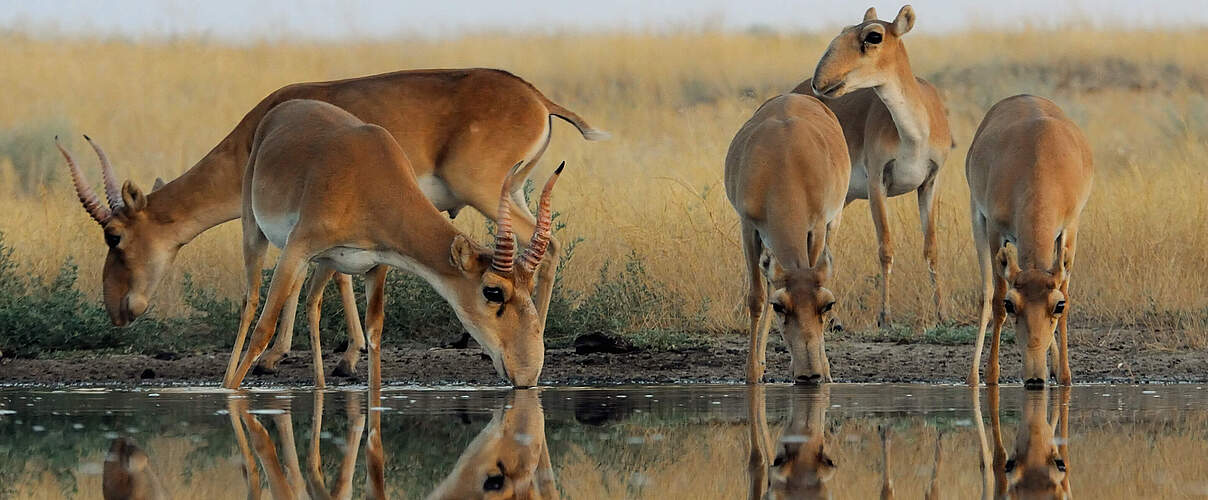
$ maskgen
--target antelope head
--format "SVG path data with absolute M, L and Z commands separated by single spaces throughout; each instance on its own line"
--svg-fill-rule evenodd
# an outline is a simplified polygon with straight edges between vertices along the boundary
M 103 467 L 102 489 L 104 500 L 155 500 L 169 498 L 157 475 L 151 467 L 149 456 L 132 440 L 125 437 L 117 437 L 112 442 Z
M 835 98 L 862 88 L 876 87 L 885 84 L 898 62 L 907 58 L 901 39 L 913 26 L 916 17 L 911 6 L 907 5 L 902 7 L 894 21 L 890 22 L 878 20 L 876 10 L 869 8 L 860 24 L 844 28 L 832 41 L 818 63 L 812 81 L 813 92 L 820 97 Z
M 535 278 L 549 243 L 552 231 L 552 215 L 550 200 L 553 186 L 564 168 L 564 161 L 550 177 L 541 193 L 535 230 L 530 242 L 520 257 L 516 258 L 516 244 L 511 225 L 510 196 L 520 163 L 515 166 L 505 179 L 501 193 L 493 251 L 481 247 L 468 238 L 459 236 L 454 239 L 451 252 L 454 265 L 463 276 L 451 301 L 462 323 L 489 355 L 498 373 L 517 387 L 530 387 L 536 385 L 542 367 L 544 351 L 543 334 L 545 325 L 541 322 L 533 298 Z
M 774 258 L 766 254 L 761 264 L 773 290 L 769 299 L 785 343 L 789 348 L 794 379 L 798 383 L 814 384 L 831 381 L 829 364 L 824 347 L 824 325 L 835 304 L 835 298 L 832 292 L 824 287 L 831 274 L 832 261 L 829 250 L 824 250 L 815 263 L 809 268 L 800 268 L 786 271 Z
M 127 181 L 119 189 L 112 166 L 103 150 L 89 138 L 84 136 L 99 158 L 108 206 L 102 204 L 69 153 L 55 139 L 56 145 L 66 160 L 76 192 L 87 213 L 101 226 L 108 251 L 103 269 L 103 301 L 113 326 L 127 326 L 148 310 L 151 296 L 169 266 L 176 257 L 180 244 L 170 237 L 166 221 L 158 220 L 147 212 L 147 196 L 132 181 Z
M 1059 451 L 1054 436 L 1058 423 L 1060 411 L 1055 409 L 1052 422 L 1048 418 L 1048 390 L 1027 393 L 1024 408 L 1024 417 L 1017 432 L 1016 441 L 1012 457 L 1006 461 L 1003 470 L 1006 478 L 1008 498 L 1038 498 L 1061 499 L 1066 498 L 1063 485 L 1066 475 L 1066 465 Z
M 794 399 L 794 406 L 790 420 L 777 444 L 769 476 L 770 487 L 768 497 L 773 498 L 831 498 L 828 483 L 836 471 L 836 465 L 828 451 L 829 446 L 825 423 L 825 414 L 829 404 L 829 386 L 807 388 L 808 392 Z M 800 412 L 796 403 L 804 399 L 806 403 L 805 412 Z
M 431 500 L 446 499 L 528 499 L 557 498 L 544 430 L 544 417 L 538 394 L 535 390 L 514 391 L 509 405 L 497 411 L 488 424 L 470 444 L 459 458 L 452 471 L 427 498 Z
M 1066 299 L 1061 290 L 1068 266 L 1063 237 L 1058 239 L 1056 259 L 1049 269 L 1035 269 L 1021 270 L 1016 247 L 1009 242 L 997 252 L 995 261 L 996 273 L 1009 284 L 1001 306 L 1008 313 L 1015 316 L 1016 343 L 1023 351 L 1025 388 L 1038 389 L 1045 387 L 1048 374 L 1047 354 L 1054 341 L 1054 333 L 1061 315 L 1065 313 Z

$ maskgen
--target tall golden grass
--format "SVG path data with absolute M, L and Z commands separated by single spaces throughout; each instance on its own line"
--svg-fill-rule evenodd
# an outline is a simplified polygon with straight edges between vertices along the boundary
M 199 39 L 141 42 L 112 39 L 45 39 L 19 34 L 0 35 L 6 56 L 0 64 L 0 130 L 65 121 L 103 144 L 122 172 L 147 189 L 157 175 L 171 179 L 201 157 L 264 95 L 287 83 L 350 77 L 407 68 L 487 66 L 507 69 L 531 81 L 548 96 L 615 134 L 611 142 L 587 143 L 570 127 L 558 126 L 541 169 L 566 159 L 569 166 L 555 203 L 567 225 L 562 238 L 585 238 L 564 277 L 570 287 L 590 287 L 601 265 L 636 251 L 654 280 L 693 303 L 709 301 L 708 330 L 740 329 L 745 285 L 736 220 L 721 183 L 723 156 L 735 131 L 764 99 L 786 91 L 809 75 L 833 33 L 788 36 L 697 32 L 670 35 L 608 34 L 537 37 L 485 35 L 438 41 L 400 39 L 392 42 L 325 44 L 278 42 L 237 46 Z M 1115 32 L 1074 29 L 1057 32 L 977 32 L 929 37 L 921 27 L 905 39 L 916 74 L 932 80 L 944 93 L 957 146 L 942 169 L 938 205 L 941 277 L 951 296 L 949 313 L 959 321 L 974 321 L 981 291 L 970 236 L 964 157 L 981 114 L 999 98 L 1031 92 L 1054 99 L 1080 124 L 1093 145 L 1097 166 L 1094 192 L 1084 215 L 1072 295 L 1073 324 L 1149 326 L 1156 330 L 1152 342 L 1178 348 L 1208 346 L 1204 325 L 1208 312 L 1208 112 L 1208 52 L 1187 49 L 1208 44 L 1208 32 Z M 68 257 L 79 263 L 84 290 L 98 291 L 104 244 L 66 183 L 56 182 L 35 196 L 23 196 L 6 180 L 11 193 L 0 202 L 0 230 L 35 271 L 49 275 Z M 871 327 L 877 304 L 876 246 L 866 201 L 850 204 L 833 250 L 840 270 L 834 285 L 844 322 L 855 327 Z M 156 297 L 160 314 L 182 314 L 180 279 L 184 272 L 232 297 L 242 290 L 237 222 L 212 230 L 185 247 Z M 890 294 L 897 321 L 922 325 L 932 316 L 913 194 L 890 200 L 890 227 L 898 252 Z M 474 215 L 458 222 L 481 233 L 482 222 Z

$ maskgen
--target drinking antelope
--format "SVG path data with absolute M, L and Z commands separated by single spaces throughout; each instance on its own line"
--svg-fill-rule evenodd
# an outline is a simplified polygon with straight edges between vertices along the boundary
M 748 465 L 750 484 L 749 499 L 812 498 L 831 498 L 829 483 L 837 468 L 828 451 L 830 438 L 826 426 L 826 411 L 830 403 L 828 386 L 808 388 L 806 393 L 794 398 L 790 418 L 775 446 L 772 445 L 766 417 L 766 399 L 763 385 L 753 385 L 748 389 L 748 421 L 750 432 L 750 457 Z M 805 408 L 801 409 L 798 405 L 803 399 Z M 768 457 L 774 457 L 769 468 Z
M 816 67 L 814 75 L 793 89 L 794 93 L 820 96 L 838 118 L 849 153 L 851 174 L 845 204 L 858 199 L 868 199 L 878 241 L 882 274 L 879 326 L 887 326 L 890 320 L 889 285 L 894 253 L 886 213 L 887 198 L 915 191 L 924 236 L 923 255 L 927 263 L 933 287 L 937 321 L 944 321 L 943 296 L 937 274 L 935 203 L 937 176 L 954 144 L 950 134 L 945 108 L 935 87 L 913 74 L 902 38 L 914 26 L 914 10 L 907 4 L 892 22 L 878 20 L 875 8 L 869 8 L 860 24 L 847 27 L 832 41 Z
M 573 124 L 587 140 L 601 140 L 609 135 L 592 127 L 577 114 L 553 102 L 525 80 L 503 71 L 488 69 L 452 69 L 403 71 L 336 81 L 292 84 L 273 92 L 257 104 L 221 142 L 183 175 L 146 193 L 130 180 L 120 187 L 114 170 L 97 146 L 108 206 L 103 205 L 78 171 L 72 168 L 76 191 L 91 217 L 101 225 L 108 250 L 103 270 L 103 301 L 114 326 L 125 326 L 148 311 L 152 295 L 180 248 L 207 229 L 242 216 L 242 182 L 255 131 L 265 114 L 276 105 L 291 99 L 313 99 L 328 102 L 344 109 L 368 123 L 376 123 L 389 132 L 407 154 L 421 190 L 440 209 L 452 215 L 465 206 L 472 206 L 493 221 L 499 217 L 498 187 L 517 160 L 523 160 L 513 192 L 509 193 L 515 231 L 522 239 L 531 237 L 537 222 L 524 202 L 521 187 L 550 140 L 553 116 Z M 354 374 L 359 352 L 365 344 L 355 310 L 356 304 L 349 277 L 338 277 L 351 340 L 336 370 L 337 375 Z M 282 319 L 282 334 L 258 366 L 271 372 L 290 349 L 295 303 L 290 303 Z M 535 294 L 538 314 L 544 320 L 552 291 L 554 266 L 542 267 Z M 561 247 L 556 238 L 550 238 L 549 252 L 555 264 Z M 248 329 L 252 318 L 244 316 L 241 329 Z M 258 300 L 256 286 L 245 300 Z M 236 366 L 228 367 L 227 378 Z
M 823 322 L 835 303 L 834 294 L 824 287 L 831 275 L 832 261 L 828 246 L 830 234 L 838 228 L 850 174 L 849 160 L 841 129 L 834 114 L 814 97 L 790 94 L 776 97 L 764 103 L 737 133 L 731 144 L 725 161 L 725 184 L 727 196 L 740 218 L 749 289 L 747 304 L 750 316 L 750 348 L 747 367 L 747 383 L 757 383 L 764 377 L 766 338 L 771 323 L 764 318 L 770 304 L 782 326 L 782 335 L 790 350 L 795 381 L 809 384 L 832 380 L 823 344 Z
M 978 129 L 967 156 L 966 173 L 969 186 L 973 233 L 983 284 L 983 299 L 979 327 L 968 385 L 976 385 L 986 327 L 993 311 L 993 333 L 986 379 L 988 386 L 999 383 L 999 337 L 1008 312 L 1016 316 L 1016 342 L 1023 351 L 1025 384 L 1030 388 L 1043 387 L 1048 375 L 1046 355 L 1055 346 L 1054 366 L 1060 384 L 1069 385 L 1072 380 L 1068 358 L 1067 321 L 1068 284 L 1075 255 L 1079 216 L 1089 198 L 1094 167 L 1090 149 L 1080 129 L 1053 103 L 1041 97 L 1021 95 L 1002 100 L 989 110 Z M 1060 340 L 1054 346 L 1054 328 Z
M 1008 459 L 1003 442 L 999 411 L 999 392 L 997 386 L 988 387 L 988 405 L 991 416 L 993 447 L 992 452 L 985 438 L 984 424 L 980 417 L 980 409 L 976 412 L 980 441 L 983 471 L 983 499 L 1024 498 L 1043 498 L 1062 499 L 1071 498 L 1067 465 L 1068 453 L 1068 418 L 1070 389 L 1062 387 L 1053 405 L 1050 421 L 1048 388 L 1023 393 L 1023 415 L 1017 430 L 1013 455 Z M 976 391 L 972 402 L 979 404 Z
M 226 388 L 238 387 L 251 365 L 265 349 L 286 302 L 299 294 L 308 261 L 315 260 L 345 273 L 369 273 L 367 322 L 370 352 L 370 387 L 380 387 L 380 358 L 386 265 L 419 274 L 452 306 L 460 321 L 489 354 L 498 373 L 516 386 L 535 386 L 542 366 L 544 324 L 536 305 L 541 299 L 533 295 L 534 281 L 551 240 L 550 194 L 561 167 L 550 178 L 541 195 L 538 220 L 531 241 L 517 264 L 510 205 L 525 162 L 519 161 L 497 190 L 498 222 L 493 254 L 457 230 L 423 194 L 411 169 L 408 157 L 385 128 L 365 123 L 343 109 L 319 100 L 290 100 L 272 109 L 259 123 L 245 175 L 243 199 L 244 256 L 249 290 L 258 288 L 259 270 L 269 242 L 283 249 L 271 281 L 269 293 L 248 348 L 232 376 L 223 381 Z M 232 353 L 240 353 L 246 330 L 238 336 Z M 254 313 L 255 302 L 249 299 L 244 310 L 245 317 Z

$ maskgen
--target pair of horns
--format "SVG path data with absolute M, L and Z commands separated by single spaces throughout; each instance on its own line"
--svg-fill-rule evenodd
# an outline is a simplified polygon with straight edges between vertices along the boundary
M 524 162 L 520 161 L 510 170 L 503 183 L 498 210 L 494 252 L 491 266 L 494 271 L 501 274 L 511 273 L 514 267 L 515 241 L 512 231 L 509 197 L 515 181 L 514 177 Z M 550 177 L 542 191 L 539 202 L 535 229 L 529 244 L 521 258 L 521 265 L 530 272 L 535 272 L 546 252 L 552 234 L 552 211 L 550 205 L 550 200 L 553 186 L 563 170 L 566 162 L 562 162 Z
M 101 164 L 101 170 L 108 204 L 107 208 L 101 204 L 97 195 L 90 185 L 86 181 L 80 168 L 76 165 L 71 156 L 61 145 L 57 136 L 55 136 L 55 144 L 67 162 L 76 192 L 84 208 L 94 220 L 103 226 L 114 214 L 125 206 L 111 165 L 104 151 L 86 135 L 83 136 L 96 153 Z

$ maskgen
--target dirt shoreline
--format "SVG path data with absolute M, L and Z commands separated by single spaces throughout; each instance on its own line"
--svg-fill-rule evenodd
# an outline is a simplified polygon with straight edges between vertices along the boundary
M 665 351 L 642 351 L 619 354 L 578 354 L 572 349 L 548 349 L 541 379 L 542 385 L 596 385 L 698 383 L 743 383 L 747 346 L 740 338 L 728 337 L 713 347 Z M 226 363 L 226 351 L 183 355 L 173 360 L 144 355 L 103 355 L 70 359 L 12 359 L 0 361 L 0 385 L 73 386 L 120 386 L 219 385 Z M 972 346 L 838 341 L 826 343 L 835 382 L 875 382 L 964 383 Z M 1071 363 L 1076 383 L 1153 383 L 1208 382 L 1208 355 L 1194 350 L 1176 352 L 1145 349 L 1115 342 L 1106 346 L 1071 346 Z M 479 349 L 385 348 L 383 355 L 383 378 L 388 384 L 433 384 L 504 385 Z M 245 386 L 312 385 L 308 353 L 296 350 L 282 364 L 279 374 L 247 376 Z M 789 354 L 769 345 L 766 382 L 790 382 Z M 329 352 L 324 354 L 328 386 L 364 384 L 365 356 L 363 354 L 357 378 L 341 378 L 330 375 L 339 357 Z M 1003 383 L 1018 383 L 1021 360 L 1016 348 L 1004 345 L 1002 365 Z

